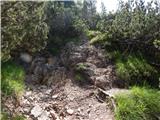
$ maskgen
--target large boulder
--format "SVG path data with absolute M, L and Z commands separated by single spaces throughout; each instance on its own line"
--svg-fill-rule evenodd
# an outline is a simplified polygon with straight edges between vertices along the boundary
M 87 48 L 83 45 L 77 46 L 73 43 L 71 42 L 67 44 L 63 50 L 61 54 L 61 61 L 63 65 L 68 67 L 75 66 L 77 63 L 86 61 L 87 55 Z
M 95 86 L 96 86 L 103 89 L 110 89 L 111 87 L 111 83 L 110 85 L 111 82 L 108 75 L 100 75 L 102 76 L 95 77 Z
M 81 74 L 84 78 L 84 79 L 90 83 L 94 84 L 95 80 L 94 82 L 93 76 L 95 76 L 95 71 L 93 71 L 97 68 L 94 64 L 86 62 L 84 63 L 78 63 L 74 68 L 75 73 Z
M 72 67 L 76 65 L 78 63 L 82 62 L 86 62 L 91 63 L 97 66 L 98 67 L 105 67 L 106 65 L 107 60 L 106 59 L 104 54 L 103 51 L 96 48 L 88 43 L 77 45 L 76 45 L 72 42 L 71 42 L 67 44 L 64 48 L 61 54 L 61 60 L 62 64 L 68 67 Z
M 109 66 L 105 68 L 96 68 L 98 67 L 94 65 L 94 64 L 86 62 L 83 63 L 78 63 L 75 67 L 74 69 L 76 74 L 78 73 L 79 74 L 86 80 L 84 81 L 87 81 L 91 83 L 100 88 L 105 89 L 110 89 L 112 85 L 112 80 L 114 80 L 115 79 L 113 73 L 114 75 L 113 70 L 111 67 L 112 66 Z
M 44 57 L 40 57 L 38 56 L 34 58 L 31 64 L 29 71 L 26 76 L 26 79 L 27 83 L 38 84 L 50 84 L 58 81 L 63 80 L 66 78 L 66 68 L 60 66 L 59 63 L 58 58 L 54 57 L 50 57 L 48 58 Z
M 79 79 L 79 81 L 81 81 L 93 84 L 103 89 L 108 89 L 112 86 L 112 82 L 111 81 L 115 78 L 111 77 L 115 75 L 113 75 L 113 70 L 111 67 L 113 66 L 109 66 L 109 59 L 106 59 L 105 54 L 105 50 L 94 47 L 96 46 L 91 45 L 87 42 L 82 44 L 79 44 L 77 45 L 71 42 L 64 47 L 64 48 L 61 55 L 61 61 L 63 65 L 72 70 L 75 72 L 75 78 Z
M 91 63 L 97 66 L 98 67 L 103 68 L 107 66 L 108 59 L 106 59 L 105 54 L 105 52 L 103 50 L 99 49 L 98 49 L 95 47 L 94 46 L 90 46 L 88 52 L 89 50 L 88 55 L 86 61 Z

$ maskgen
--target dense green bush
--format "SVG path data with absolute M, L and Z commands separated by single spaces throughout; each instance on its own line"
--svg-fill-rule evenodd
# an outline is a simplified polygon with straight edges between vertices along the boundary
M 46 44 L 46 40 L 48 31 L 47 24 L 44 22 L 45 18 L 44 13 L 44 9 L 45 5 L 44 2 L 39 2 L 31 1 L 33 2 L 27 1 L 3 1 L 1 6 L 2 6 L 1 18 L 2 28 L 2 60 L 4 61 L 9 59 L 14 52 L 14 51 L 18 50 L 19 51 L 24 51 L 33 52 L 38 51 L 43 48 Z
M 115 112 L 115 114 L 116 120 L 158 120 L 160 116 L 160 92 L 156 90 L 144 88 L 133 87 L 130 94 L 121 94 L 117 96 L 116 95 L 117 108 Z
M 76 6 L 74 1 L 67 1 L 69 2 L 63 1 L 49 1 L 48 3 L 47 1 L 46 7 L 47 23 L 50 28 L 49 35 L 49 39 L 51 39 L 53 35 L 54 36 L 74 36 L 74 38 L 77 34 L 76 31 L 74 27 L 74 23 L 77 17 L 79 18 L 79 14 L 78 10 L 79 10 L 77 6 Z
M 61 50 L 62 50 L 66 43 L 71 42 L 71 41 L 75 43 L 76 44 L 80 42 L 80 38 L 78 37 L 72 37 L 58 36 L 54 36 L 51 38 L 50 39 L 48 42 L 48 46 L 47 44 L 46 50 L 47 50 L 54 55 L 55 55 L 59 54 Z
M 99 45 L 107 47 L 108 46 L 113 47 L 111 38 L 113 37 L 111 36 L 110 36 L 108 32 L 103 33 L 105 32 L 101 32 L 97 30 L 98 31 L 94 30 L 88 30 L 86 33 L 86 35 L 89 39 L 90 40 L 90 44 L 97 45 L 95 44 L 99 44 Z
M 79 34 L 86 33 L 88 31 L 89 27 L 84 20 L 83 20 L 78 17 L 74 20 L 74 21 L 73 25 L 78 35 Z
M 103 15 L 99 21 L 97 25 L 97 29 L 106 34 L 106 39 L 103 40 L 105 41 L 101 41 L 101 38 L 97 37 L 95 41 L 100 41 L 104 43 L 104 44 L 109 41 L 113 44 L 111 45 L 113 48 L 118 46 L 121 50 L 125 51 L 127 48 L 128 52 L 132 51 L 136 51 L 138 50 L 145 54 L 145 56 L 147 56 L 154 59 L 150 59 L 150 62 L 153 63 L 160 64 L 160 59 L 159 55 L 156 54 L 160 52 L 159 42 L 160 36 L 159 32 L 160 24 L 160 4 L 157 0 L 150 2 L 145 3 L 145 0 L 132 0 L 126 2 L 120 1 L 119 4 L 118 10 L 114 13 L 108 13 Z
M 98 35 L 103 34 L 99 31 L 89 30 L 86 32 L 87 37 L 90 39 L 91 39 L 97 36 Z
M 80 13 L 81 15 L 80 9 L 78 6 L 78 2 L 77 4 L 73 1 L 48 1 L 46 5 L 46 11 L 47 19 L 46 21 L 49 27 L 48 42 L 47 47 L 46 47 L 51 53 L 56 54 L 62 49 L 67 42 L 74 41 L 78 41 L 78 37 L 81 33 L 82 32 L 86 30 L 84 29 L 87 29 L 85 22 L 80 18 Z
M 21 95 L 23 93 L 24 89 L 24 76 L 25 78 L 24 70 L 19 66 L 11 62 L 5 62 L 7 63 L 2 63 L 2 67 L 1 72 L 2 70 L 1 77 L 1 89 L 4 94 L 7 95 L 15 94 L 17 97 Z
M 103 34 L 99 34 L 95 37 L 93 37 L 90 41 L 91 44 L 101 43 L 99 44 L 104 43 L 105 40 L 106 42 L 107 37 L 106 39 L 106 34 L 105 33 Z
M 143 55 L 130 55 L 123 57 L 123 55 L 119 53 L 121 52 L 116 52 L 115 55 L 116 72 L 116 76 L 117 75 L 119 79 L 124 80 L 126 84 L 126 87 L 130 85 L 141 85 L 150 83 L 149 84 L 151 85 L 159 87 L 158 86 L 158 73 L 156 69 L 149 64 L 147 62 L 142 56 Z
M 146 44 L 152 43 L 155 38 L 159 38 L 159 25 L 160 18 L 159 5 L 158 1 L 152 2 L 148 2 L 145 6 L 145 1 L 143 0 L 133 0 L 125 3 L 121 2 L 119 5 L 119 8 L 111 25 L 112 26 L 109 32 L 114 35 L 114 39 L 116 40 L 128 42 L 133 42 L 137 44 L 141 43 Z

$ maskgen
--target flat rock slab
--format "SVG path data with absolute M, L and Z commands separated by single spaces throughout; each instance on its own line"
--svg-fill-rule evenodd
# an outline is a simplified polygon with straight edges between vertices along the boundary
M 49 113 L 45 111 L 38 117 L 38 120 L 50 120 L 49 116 L 48 118 L 49 114 Z
M 36 105 L 36 107 L 35 105 L 31 111 L 31 114 L 35 117 L 36 117 L 40 116 L 43 112 L 42 108 L 38 105 Z

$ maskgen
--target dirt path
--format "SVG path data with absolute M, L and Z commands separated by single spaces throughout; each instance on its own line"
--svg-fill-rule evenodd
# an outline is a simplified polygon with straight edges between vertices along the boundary
M 74 83 L 69 79 L 67 79 L 67 82 L 59 87 L 59 83 L 56 84 L 51 87 L 48 87 L 43 85 L 33 86 L 29 86 L 27 87 L 25 92 L 20 101 L 19 105 L 13 104 L 16 102 L 10 99 L 9 99 L 5 101 L 6 104 L 12 113 L 20 114 L 24 115 L 27 119 L 28 120 L 114 120 L 114 115 L 112 111 L 109 106 L 104 102 L 100 102 L 96 97 L 96 89 L 91 87 L 92 86 L 85 87 L 81 87 Z
M 17 110 L 27 117 L 27 120 L 32 120 L 36 119 L 41 120 L 114 120 L 114 117 L 112 112 L 106 104 L 107 103 L 102 103 L 98 101 L 94 94 L 95 90 L 94 88 L 90 88 L 84 87 L 85 88 L 80 87 L 72 82 L 69 78 L 64 86 L 58 86 L 58 84 L 54 86 L 47 88 L 47 86 L 38 86 L 28 89 L 24 94 L 21 101 L 21 106 L 18 107 Z
M 103 51 L 94 47 L 94 46 L 90 45 L 88 41 L 84 40 L 80 45 L 74 45 L 73 43 L 69 43 L 63 50 L 60 58 L 53 58 L 54 61 L 50 63 L 47 62 L 47 58 L 41 56 L 34 59 L 31 65 L 30 70 L 27 74 L 26 79 L 27 83 L 28 83 L 24 94 L 19 101 L 18 106 L 14 100 L 15 99 L 8 99 L 4 100 L 5 106 L 10 109 L 10 113 L 16 113 L 24 115 L 28 120 L 114 120 L 114 116 L 113 109 L 111 110 L 112 103 L 105 101 L 106 96 L 101 96 L 97 93 L 97 89 L 100 88 L 105 89 L 110 93 L 114 94 L 121 90 L 117 89 L 112 89 L 112 83 L 115 79 L 114 68 L 112 64 L 106 59 Z M 75 69 L 78 64 L 82 68 L 79 74 L 83 75 L 85 81 L 88 81 L 93 84 L 85 84 L 89 86 L 84 86 L 78 85 L 74 77 L 76 74 Z M 67 68 L 70 67 L 71 76 L 66 73 L 68 73 Z M 45 86 L 40 83 L 45 83 L 51 85 L 50 87 Z M 99 97 L 103 97 L 103 100 L 100 100 Z M 33 84 L 36 83 L 36 85 Z

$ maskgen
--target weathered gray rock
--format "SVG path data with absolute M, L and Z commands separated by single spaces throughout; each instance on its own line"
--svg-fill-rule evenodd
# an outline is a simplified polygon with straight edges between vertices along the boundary
M 50 84 L 58 82 L 63 81 L 65 80 L 67 76 L 66 77 L 67 71 L 66 73 L 66 68 L 62 67 L 58 67 L 54 69 L 44 76 L 44 77 L 42 81 L 42 83 L 45 83 Z
M 106 63 L 106 59 L 104 54 L 103 56 L 103 52 L 91 45 L 87 43 L 80 45 L 76 45 L 73 43 L 68 43 L 62 52 L 61 57 L 62 63 L 65 65 L 71 65 L 71 66 L 76 64 L 80 62 L 84 62 L 87 61 L 91 63 L 95 63 L 99 68 L 101 63 L 101 66 L 104 66 Z
M 37 105 L 33 107 L 31 111 L 31 114 L 35 117 L 36 117 L 40 116 L 43 112 L 42 108 L 38 105 Z
M 66 76 L 66 68 L 62 67 L 59 66 L 59 62 L 58 58 L 54 57 L 44 58 L 46 57 L 38 57 L 38 56 L 34 58 L 31 64 L 31 66 L 29 72 L 26 76 L 26 79 L 27 83 L 38 84 L 51 84 L 58 81 L 58 80 L 61 81 L 59 80 L 64 80 Z
M 51 109 L 50 114 L 53 120 L 60 120 L 60 119 L 57 113 L 53 110 L 52 111 Z
M 106 75 L 102 75 L 95 78 L 95 85 L 100 88 L 105 89 L 110 89 L 111 87 L 110 80 L 109 82 L 109 77 Z
M 95 75 L 94 69 L 95 71 L 96 67 L 94 64 L 93 64 L 85 62 L 86 63 L 79 63 L 75 66 L 74 70 L 75 68 L 76 73 L 78 73 L 82 75 L 85 79 L 87 81 L 93 84 L 94 84 L 94 79 L 91 78 Z
M 63 50 L 61 54 L 61 61 L 63 65 L 68 67 L 73 66 L 80 62 L 84 62 L 86 60 L 87 56 L 87 48 L 83 46 L 80 45 L 78 48 L 74 43 L 70 42 L 70 44 L 69 42 Z
M 49 113 L 45 111 L 43 111 L 43 112 L 38 118 L 38 120 L 50 120 L 49 115 Z
M 20 54 L 20 58 L 23 62 L 30 63 L 32 60 L 32 56 L 30 54 L 26 53 L 22 53 Z
M 52 99 L 54 99 L 58 98 L 58 94 L 54 95 L 53 94 Z
M 84 62 L 85 63 L 80 63 L 76 64 L 75 69 L 75 70 L 83 73 L 89 76 L 91 76 L 95 75 L 94 72 L 94 71 L 97 67 L 93 64 L 92 63 Z
M 110 89 L 112 85 L 112 84 L 111 80 L 115 79 L 111 76 L 113 76 L 112 73 L 113 75 L 112 71 L 113 72 L 112 70 L 114 70 L 109 67 L 105 68 L 96 68 L 98 67 L 94 64 L 87 62 L 83 62 L 85 63 L 78 63 L 75 68 L 76 74 L 78 71 L 78 74 L 82 74 L 80 75 L 84 77 L 86 81 L 88 81 L 98 87 L 104 89 Z
M 32 62 L 31 69 L 28 80 L 33 81 L 37 84 L 46 84 L 50 85 L 50 84 L 65 80 L 67 77 L 67 72 L 66 68 L 77 73 L 81 74 L 86 81 L 104 89 L 105 88 L 107 88 L 111 86 L 110 81 L 114 79 L 112 76 L 114 75 L 112 65 L 107 65 L 108 61 L 105 57 L 105 53 L 103 49 L 99 49 L 91 45 L 87 42 L 82 44 L 78 44 L 78 45 L 72 42 L 68 42 L 61 52 L 60 57 L 61 58 L 50 56 L 49 58 L 41 57 L 36 57 Z
M 67 109 L 67 113 L 70 115 L 71 115 L 75 112 L 71 109 Z

